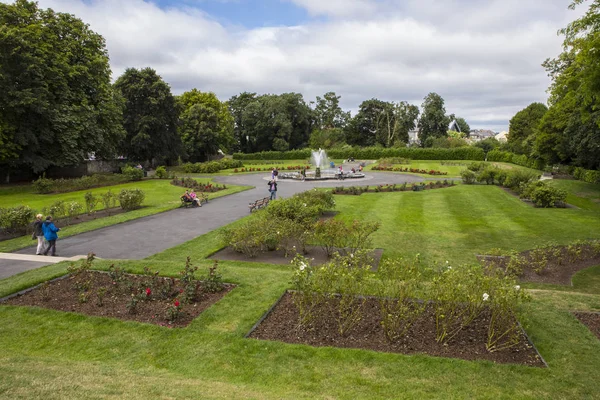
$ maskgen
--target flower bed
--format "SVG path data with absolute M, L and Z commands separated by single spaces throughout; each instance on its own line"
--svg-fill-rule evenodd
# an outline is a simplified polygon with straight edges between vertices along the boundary
M 485 269 L 479 266 L 462 266 L 453 268 L 447 264 L 428 268 L 422 265 L 419 256 L 412 260 L 399 259 L 382 261 L 375 273 L 369 269 L 370 257 L 365 251 L 358 251 L 345 256 L 335 255 L 332 261 L 322 266 L 315 266 L 302 256 L 296 256 L 293 262 L 295 270 L 291 281 L 294 291 L 285 295 L 266 317 L 260 320 L 249 336 L 256 338 L 322 346 L 350 347 L 410 354 L 419 353 L 468 359 L 483 359 L 503 363 L 516 363 L 541 367 L 544 363 L 528 339 L 517 319 L 530 297 L 515 281 L 513 277 L 503 274 L 497 269 Z
M 435 170 L 427 170 L 419 169 L 404 167 L 398 167 L 388 166 L 376 165 L 372 167 L 372 171 L 382 171 L 405 172 L 432 175 L 436 176 L 439 175 L 446 175 L 449 173 Z
M 312 169 L 310 165 L 303 166 L 305 165 L 294 165 L 296 166 L 279 167 L 259 167 L 239 168 L 235 168 L 233 172 L 235 173 L 248 172 L 252 172 L 271 171 L 275 168 L 279 171 L 285 170 L 292 171 L 292 170 L 299 171 L 303 169 L 308 170 Z
M 417 320 L 401 339 L 394 343 L 388 341 L 379 321 L 380 309 L 378 300 L 374 298 L 366 299 L 359 323 L 345 336 L 340 335 L 332 321 L 334 317 L 325 309 L 314 310 L 319 317 L 305 329 L 299 329 L 299 312 L 294 303 L 292 294 L 286 293 L 267 316 L 248 336 L 255 339 L 280 341 L 295 344 L 305 344 L 318 347 L 327 346 L 346 348 L 355 348 L 385 352 L 408 354 L 425 354 L 435 356 L 458 358 L 468 360 L 487 360 L 499 363 L 516 363 L 530 366 L 543 367 L 544 362 L 521 329 L 518 344 L 507 351 L 489 353 L 485 347 L 490 315 L 485 313 L 466 330 L 447 344 L 438 344 L 435 339 L 435 319 L 432 306 L 428 307 L 421 318 Z
M 586 325 L 591 332 L 600 340 L 600 313 L 586 312 L 575 312 L 573 313 L 582 324 Z
M 590 240 L 588 241 L 577 241 L 565 246 L 560 246 L 551 244 L 519 253 L 502 254 L 500 250 L 492 251 L 490 255 L 478 255 L 479 259 L 484 265 L 497 268 L 517 277 L 523 282 L 530 282 L 567 285 L 571 285 L 571 278 L 579 271 L 600 264 L 600 240 Z
M 445 181 L 428 182 L 428 184 L 420 183 L 416 183 L 410 184 L 406 183 L 402 184 L 382 184 L 371 187 L 369 186 L 364 186 L 336 187 L 332 189 L 332 193 L 338 195 L 359 195 L 363 193 L 395 192 L 398 191 L 412 191 L 450 187 L 455 185 L 454 181 L 443 180 Z
M 171 182 L 172 185 L 183 187 L 189 189 L 193 189 L 200 192 L 215 192 L 227 189 L 225 184 L 221 185 L 217 184 L 199 182 L 195 179 L 191 178 L 179 178 L 175 177 Z
M 32 289 L 6 299 L 3 304 L 22 306 L 35 306 L 63 311 L 80 313 L 88 315 L 115 318 L 172 327 L 182 327 L 187 325 L 203 311 L 219 300 L 235 286 L 221 283 L 216 264 L 210 269 L 208 275 L 202 280 L 195 279 L 194 274 L 197 268 L 190 266 L 189 259 L 180 279 L 159 277 L 157 272 L 146 269 L 145 275 L 126 274 L 118 267 L 111 267 L 108 273 L 89 270 L 94 255 L 82 262 L 80 267 L 69 267 L 70 274 L 63 278 L 44 283 Z

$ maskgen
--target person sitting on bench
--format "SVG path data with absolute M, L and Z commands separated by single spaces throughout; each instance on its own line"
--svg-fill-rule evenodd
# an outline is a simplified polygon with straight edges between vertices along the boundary
M 192 189 L 189 195 L 195 207 L 196 206 L 200 207 L 202 206 L 201 203 L 200 199 L 198 198 L 194 190 Z
M 186 190 L 184 194 L 181 196 L 181 200 L 185 203 L 192 202 L 192 198 L 189 192 L 189 190 Z

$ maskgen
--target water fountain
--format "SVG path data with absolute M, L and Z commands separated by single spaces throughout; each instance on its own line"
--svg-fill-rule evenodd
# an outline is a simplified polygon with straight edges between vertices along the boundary
M 308 180 L 316 180 L 339 179 L 338 170 L 331 167 L 330 162 L 327 156 L 326 151 L 322 149 L 311 151 L 311 161 L 310 159 L 311 166 L 314 166 L 314 171 L 305 171 L 307 181 Z M 302 178 L 301 172 L 285 172 L 278 175 L 282 179 L 293 179 L 297 180 Z M 343 178 L 363 178 L 366 176 L 362 173 L 357 172 L 355 173 L 349 173 L 348 171 L 344 171 Z

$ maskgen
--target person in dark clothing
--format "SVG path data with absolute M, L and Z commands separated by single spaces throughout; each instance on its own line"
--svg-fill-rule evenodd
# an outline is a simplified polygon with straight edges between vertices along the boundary
M 40 255 L 43 253 L 45 245 L 45 240 L 43 231 L 42 227 L 43 223 L 43 214 L 37 214 L 36 219 L 33 223 L 34 230 L 32 238 L 37 238 L 37 244 L 36 255 Z
M 48 243 L 48 246 L 43 254 L 47 256 L 51 249 L 51 256 L 56 256 L 56 241 L 58 238 L 57 232 L 60 231 L 60 228 L 57 228 L 52 221 L 52 216 L 47 216 L 45 221 L 42 226 L 43 233 L 45 238 Z
M 269 191 L 271 195 L 270 198 L 270 200 L 272 200 L 276 199 L 277 188 L 277 184 L 275 180 L 270 180 L 268 184 L 269 188 Z

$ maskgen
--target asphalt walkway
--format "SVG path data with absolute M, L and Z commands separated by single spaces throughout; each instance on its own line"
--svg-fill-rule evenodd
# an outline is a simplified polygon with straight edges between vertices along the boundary
M 249 214 L 248 204 L 258 199 L 269 196 L 268 185 L 270 174 L 245 174 L 217 177 L 216 180 L 222 183 L 235 185 L 254 186 L 252 189 L 213 200 L 199 208 L 181 208 L 84 233 L 63 239 L 57 240 L 57 254 L 63 257 L 81 256 L 93 251 L 99 258 L 112 259 L 143 259 L 235 221 Z M 417 176 L 382 172 L 368 172 L 366 177 L 361 179 L 348 179 L 341 182 L 336 180 L 316 181 L 306 180 L 305 182 L 280 179 L 278 183 L 278 197 L 285 198 L 314 187 L 355 186 L 418 182 L 426 179 Z M 52 257 L 38 257 L 34 260 L 21 260 L 9 259 L 8 255 L 0 253 L 0 278 L 5 278 L 20 272 L 53 263 Z M 26 255 L 34 255 L 36 248 L 32 246 L 15 252 Z

